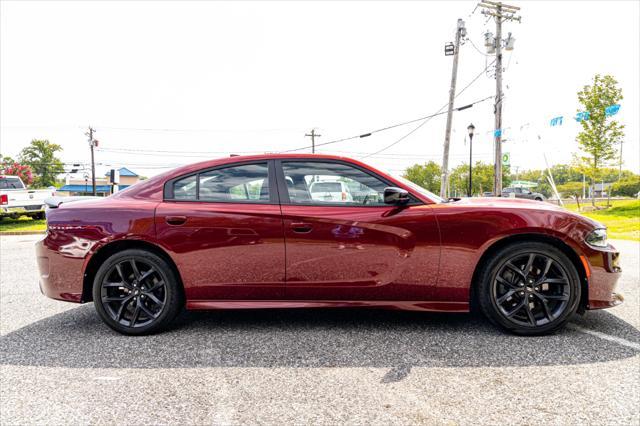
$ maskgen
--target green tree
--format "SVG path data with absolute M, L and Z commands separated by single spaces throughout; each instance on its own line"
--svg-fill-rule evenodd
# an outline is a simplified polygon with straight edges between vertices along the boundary
M 636 175 L 626 179 L 618 181 L 613 184 L 611 188 L 611 192 L 613 195 L 620 196 L 636 197 L 640 190 L 640 176 Z
M 592 84 L 584 86 L 582 90 L 578 92 L 578 98 L 583 110 L 589 112 L 589 119 L 580 121 L 582 131 L 577 135 L 577 140 L 583 152 L 588 155 L 581 157 L 582 169 L 590 179 L 592 185 L 600 179 L 600 169 L 609 161 L 615 158 L 617 153 L 617 147 L 624 135 L 624 126 L 608 116 L 605 111 L 607 107 L 618 104 L 623 98 L 622 91 L 617 85 L 617 81 L 610 75 L 603 76 L 596 74 Z M 595 207 L 595 194 L 592 198 L 592 203 Z
M 560 194 L 564 197 L 568 196 L 573 197 L 582 197 L 583 186 L 582 182 L 573 181 L 571 182 L 566 182 L 562 184 L 557 185 L 557 189 Z
M 8 156 L 3 156 L 5 155 L 0 154 L 0 168 L 4 168 L 8 166 L 10 166 L 16 163 L 16 162 L 12 157 Z
M 417 164 L 407 168 L 404 173 L 403 177 L 413 182 L 414 183 L 423 187 L 434 193 L 438 193 L 440 189 L 441 173 L 441 169 L 440 165 L 433 161 L 429 161 L 423 165 Z
M 33 186 L 38 187 L 42 187 L 55 186 L 56 182 L 56 176 L 64 172 L 63 164 L 59 158 L 57 158 L 56 153 L 62 151 L 62 146 L 52 143 L 47 140 L 39 140 L 33 139 L 30 144 L 21 151 L 19 157 L 20 163 L 29 166 L 34 173 L 34 182 Z
M 472 195 L 481 195 L 485 192 L 491 192 L 493 188 L 494 172 L 494 168 L 492 164 L 488 164 L 478 161 L 474 165 L 472 171 Z M 450 179 L 451 195 L 466 196 L 468 191 L 469 169 L 468 164 L 463 164 L 453 169 Z M 506 187 L 510 185 L 511 180 L 507 166 L 503 166 L 503 186 Z

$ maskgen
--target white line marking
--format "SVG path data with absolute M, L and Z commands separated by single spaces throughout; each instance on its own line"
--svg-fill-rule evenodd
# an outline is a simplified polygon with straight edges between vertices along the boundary
M 567 325 L 568 328 L 606 340 L 637 350 L 640 350 L 640 344 L 618 337 L 585 328 L 579 326 L 572 323 Z

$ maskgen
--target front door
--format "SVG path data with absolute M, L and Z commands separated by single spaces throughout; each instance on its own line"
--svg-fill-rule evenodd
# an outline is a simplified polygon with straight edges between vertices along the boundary
M 392 185 L 383 178 L 350 163 L 327 160 L 277 160 L 276 167 L 278 174 L 286 247 L 286 299 L 313 300 L 406 300 L 418 301 L 429 300 L 436 284 L 440 253 L 438 228 L 431 207 L 416 200 L 403 207 L 390 206 L 383 202 L 384 189 Z
M 285 251 L 282 221 L 273 171 L 273 162 L 263 162 L 229 165 L 177 178 L 167 183 L 165 190 L 165 199 L 156 209 L 156 229 L 158 239 L 170 253 L 176 263 L 184 282 L 186 295 L 189 300 L 241 300 L 280 299 L 284 297 L 285 261 Z

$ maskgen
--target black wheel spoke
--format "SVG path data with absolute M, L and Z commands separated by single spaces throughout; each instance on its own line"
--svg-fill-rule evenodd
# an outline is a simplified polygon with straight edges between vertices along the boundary
M 116 321 L 120 321 L 122 319 L 127 306 L 128 306 L 130 301 L 132 300 L 133 296 L 129 296 L 123 300 L 117 312 L 116 317 L 115 316 Z
M 127 285 L 123 282 L 106 282 L 101 285 L 105 288 L 112 287 L 127 287 Z
M 529 258 L 526 265 L 524 269 L 524 272 L 525 276 L 530 273 L 535 259 L 536 255 L 532 253 L 532 254 L 529 255 Z
M 156 318 L 158 314 L 154 314 L 143 302 L 140 302 L 139 307 L 151 318 Z
M 496 278 L 497 281 L 511 288 L 512 289 L 518 289 L 518 288 L 517 284 L 512 283 L 502 277 L 498 275 Z
M 565 301 L 569 300 L 569 295 L 565 294 L 557 295 L 550 295 L 544 294 L 544 296 L 543 297 L 548 300 L 552 300 Z
M 139 281 L 140 281 L 140 277 L 141 275 L 137 267 L 136 262 L 133 258 L 129 262 L 131 266 L 134 276 L 135 279 Z
M 163 281 L 158 281 L 151 287 L 145 290 L 145 292 L 149 293 L 155 291 L 165 285 Z
M 538 293 L 534 295 L 538 298 L 543 309 L 542 309 L 546 318 L 550 321 L 553 319 L 553 316 L 549 309 L 548 305 L 548 301 L 545 296 Z
M 115 267 L 120 278 L 122 282 L 125 286 L 126 287 L 130 289 L 131 288 L 131 284 L 128 281 L 124 274 L 120 265 L 121 264 L 116 264 Z
M 566 284 L 567 282 L 568 281 L 564 278 L 549 278 L 542 280 L 541 283 L 556 284 Z
M 530 305 L 531 303 L 530 301 L 526 301 L 525 299 L 525 308 L 528 318 L 530 324 L 534 326 L 537 324 L 534 314 Z
M 511 289 L 513 290 L 510 290 L 498 299 L 497 302 L 498 304 L 502 304 L 503 303 L 512 297 L 516 294 L 516 290 L 515 289 Z
M 542 278 L 540 278 L 540 280 L 544 280 L 546 277 L 553 263 L 553 260 L 549 258 L 548 258 L 544 269 L 542 273 Z
M 164 303 L 157 298 L 153 293 L 145 293 L 146 296 L 150 299 L 156 304 L 160 306 L 160 307 L 164 305 Z
M 153 275 L 156 271 L 152 268 L 151 268 L 148 270 L 143 274 L 142 274 L 138 280 L 141 283 L 149 277 Z
M 518 267 L 512 263 L 511 262 L 507 262 L 505 266 L 517 273 L 524 279 L 526 279 L 526 274 Z
M 521 310 L 526 302 L 527 301 L 523 299 L 518 305 L 508 312 L 507 313 L 507 317 L 512 317 Z
M 125 296 L 122 296 L 118 297 L 103 297 L 102 300 L 107 303 L 118 302 L 123 302 L 128 298 Z
M 133 314 L 132 314 L 130 322 L 130 326 L 134 326 L 139 316 L 141 308 L 140 307 L 141 304 L 139 300 L 137 300 L 136 303 Z

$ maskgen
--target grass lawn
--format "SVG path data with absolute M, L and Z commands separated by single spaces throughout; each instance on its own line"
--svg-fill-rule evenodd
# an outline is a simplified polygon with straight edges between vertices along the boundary
M 640 200 L 611 200 L 611 208 L 590 212 L 579 212 L 583 215 L 598 221 L 607 226 L 608 230 L 608 237 L 614 239 L 620 239 L 636 241 L 640 241 Z M 577 211 L 577 204 L 571 204 L 566 206 L 570 210 Z M 598 206 L 606 207 L 606 201 L 597 203 Z M 591 206 L 590 202 L 586 199 L 584 205 Z
M 22 216 L 17 219 L 6 218 L 6 217 L 0 220 L 0 234 L 7 232 L 24 231 L 44 231 L 46 228 L 46 222 L 44 219 L 40 220 L 35 220 L 26 216 Z

